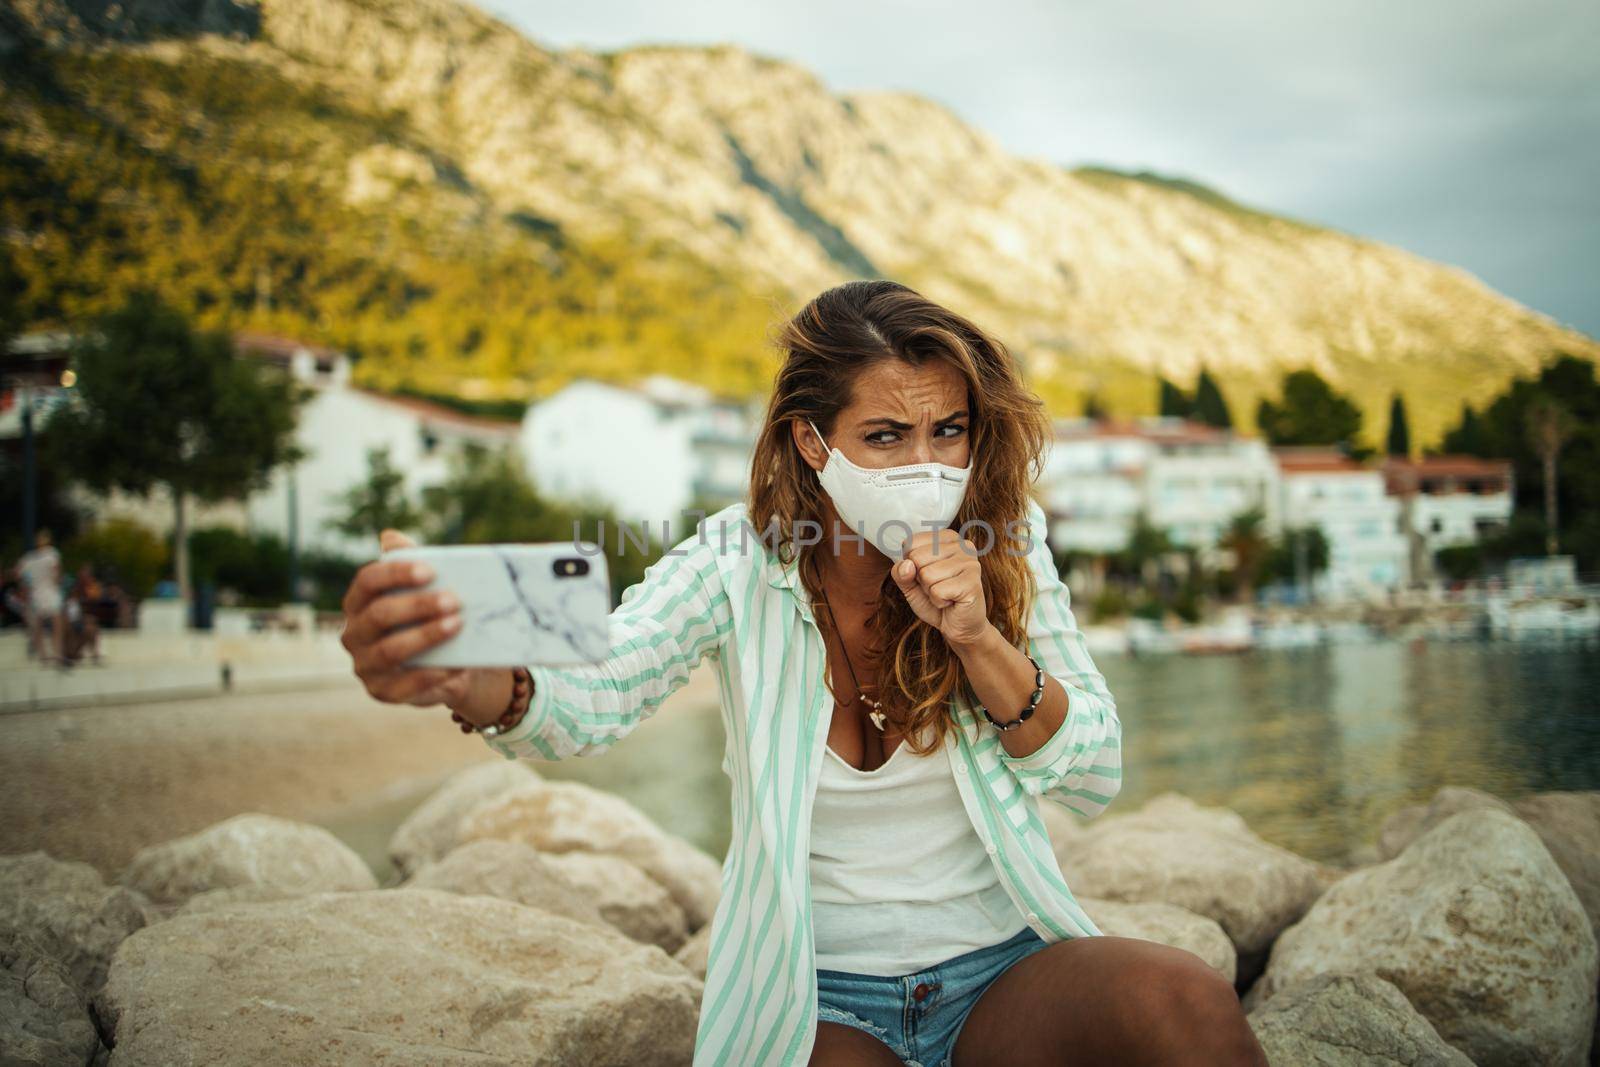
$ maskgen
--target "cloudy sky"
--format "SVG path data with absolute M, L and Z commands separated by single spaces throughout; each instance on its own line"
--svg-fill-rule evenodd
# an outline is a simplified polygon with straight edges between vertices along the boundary
M 560 5 L 538 0 L 488 0 L 484 5 L 546 45 L 613 49 L 647 42 L 730 43 L 807 66 L 836 91 L 885 88 L 913 91 L 941 102 L 1018 154 L 1069 165 L 1091 163 L 1191 177 L 1252 206 L 1375 238 L 1466 268 L 1497 290 L 1593 336 L 1600 330 L 1600 0 L 1126 0 L 1089 4 L 1059 0 L 811 0 L 807 2 L 598 0 Z

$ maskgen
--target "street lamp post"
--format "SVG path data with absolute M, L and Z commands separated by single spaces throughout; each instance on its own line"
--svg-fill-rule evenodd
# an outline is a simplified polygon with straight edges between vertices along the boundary
M 32 393 L 26 382 L 19 382 L 18 388 L 23 444 L 23 496 L 22 519 L 24 552 L 33 546 L 37 521 L 37 477 L 32 413 L 33 407 Z

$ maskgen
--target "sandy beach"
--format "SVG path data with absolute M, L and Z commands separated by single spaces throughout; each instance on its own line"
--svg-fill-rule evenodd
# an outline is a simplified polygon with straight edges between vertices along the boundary
M 46 849 L 55 858 L 86 861 L 113 879 L 141 847 L 190 833 L 241 812 L 261 812 L 328 825 L 333 830 L 370 823 L 373 810 L 395 806 L 396 817 L 453 771 L 473 762 L 499 758 L 477 738 L 460 734 L 444 709 L 385 704 L 372 700 L 353 678 L 349 685 L 297 692 L 261 693 L 144 704 L 0 715 L 0 854 Z M 384 840 L 350 842 L 382 873 Z

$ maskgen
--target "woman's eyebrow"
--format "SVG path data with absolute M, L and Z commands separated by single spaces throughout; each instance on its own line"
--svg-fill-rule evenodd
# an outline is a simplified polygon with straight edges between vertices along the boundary
M 865 419 L 858 424 L 863 426 L 872 425 L 882 425 L 892 429 L 903 430 L 912 429 L 914 425 L 885 417 Z M 967 417 L 968 413 L 965 409 L 961 409 L 948 415 L 937 421 L 936 426 Z

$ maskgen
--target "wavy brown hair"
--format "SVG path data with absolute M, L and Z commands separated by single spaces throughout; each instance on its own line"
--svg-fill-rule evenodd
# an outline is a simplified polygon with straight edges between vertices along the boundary
M 791 421 L 811 419 L 831 442 L 835 418 L 850 402 L 859 372 L 881 360 L 898 359 L 919 367 L 935 359 L 955 367 L 967 384 L 970 477 L 966 494 L 954 523 L 957 530 L 976 519 L 994 533 L 971 537 L 980 552 L 984 596 L 989 619 L 1013 646 L 1024 647 L 1033 588 L 1026 557 L 1006 540 L 1024 527 L 1030 486 L 1041 472 L 1049 422 L 1040 399 L 1027 388 L 1007 347 L 968 320 L 892 280 L 846 282 L 817 296 L 779 330 L 776 342 L 785 355 L 753 455 L 749 518 L 756 531 L 771 531 L 767 547 L 787 566 L 799 555 L 799 576 L 814 604 L 822 598 L 821 563 L 831 538 L 812 545 L 794 540 L 797 522 L 810 521 L 823 529 L 825 491 L 792 439 Z M 976 706 L 958 659 L 935 628 L 918 619 L 888 573 L 868 625 L 879 660 L 878 685 L 882 707 L 918 755 L 934 751 L 954 724 L 947 707 L 958 692 Z

